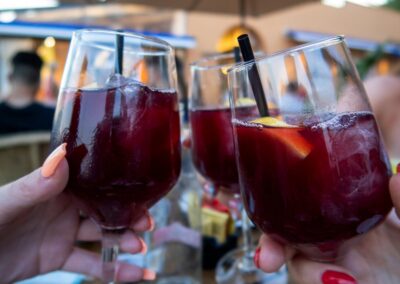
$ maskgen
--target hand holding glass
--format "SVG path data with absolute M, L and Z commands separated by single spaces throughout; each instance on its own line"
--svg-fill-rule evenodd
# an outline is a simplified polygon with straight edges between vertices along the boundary
M 113 282 L 115 261 L 118 250 L 118 236 L 128 228 L 141 214 L 169 191 L 177 180 L 180 170 L 180 141 L 179 118 L 177 105 L 175 65 L 172 48 L 164 42 L 132 34 L 107 31 L 84 31 L 74 33 L 69 52 L 61 86 L 52 135 L 53 148 L 62 143 L 67 143 L 67 156 L 70 172 L 66 191 L 74 196 L 81 207 L 101 227 L 103 234 L 104 281 Z

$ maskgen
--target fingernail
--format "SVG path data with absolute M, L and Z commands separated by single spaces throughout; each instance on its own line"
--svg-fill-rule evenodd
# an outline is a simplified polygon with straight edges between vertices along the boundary
M 398 163 L 396 167 L 396 173 L 399 174 L 400 174 L 400 163 Z
M 59 164 L 66 154 L 66 143 L 63 143 L 54 150 L 47 158 L 43 164 L 41 171 L 41 175 L 46 178 L 47 178 L 53 175 Z
M 261 247 L 257 247 L 257 249 L 255 251 L 254 257 L 253 259 L 254 263 L 257 268 L 260 268 L 259 261 L 261 249 Z
M 141 279 L 150 281 L 152 280 L 155 280 L 156 278 L 156 273 L 150 270 L 146 269 L 144 269 L 143 272 L 143 278 Z
M 349 275 L 345 273 L 331 270 L 326 270 L 322 275 L 321 279 L 323 284 L 355 284 L 357 283 L 356 279 Z
M 153 218 L 152 219 L 151 215 L 148 215 L 150 227 L 149 225 L 149 231 L 153 231 L 155 227 L 155 224 Z
M 141 244 L 141 248 L 140 253 L 142 254 L 146 254 L 148 249 L 147 250 L 147 246 L 143 239 L 139 238 L 139 240 Z

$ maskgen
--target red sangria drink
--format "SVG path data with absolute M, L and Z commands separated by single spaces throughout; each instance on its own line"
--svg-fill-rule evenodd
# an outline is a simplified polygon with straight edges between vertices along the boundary
M 251 223 L 244 211 L 240 195 L 232 122 L 232 111 L 229 105 L 229 95 L 227 70 L 240 60 L 240 52 L 227 53 L 203 58 L 191 65 L 191 78 L 189 87 L 191 111 L 190 115 L 192 150 L 192 155 L 195 167 L 205 180 L 204 186 L 203 204 L 217 211 L 223 207 L 233 219 L 243 237 L 243 247 L 231 250 L 218 260 L 215 276 L 218 283 L 244 283 L 243 279 L 247 278 L 254 282 L 263 282 L 264 273 L 253 264 L 254 247 L 251 237 Z M 235 108 L 236 115 L 244 118 L 257 115 L 257 108 L 254 99 L 243 97 Z M 226 245 L 216 241 L 216 248 Z M 227 228 L 228 222 L 220 226 Z
M 63 108 L 56 120 L 56 128 L 64 130 L 56 134 L 54 138 L 57 144 L 67 142 L 67 158 L 70 170 L 70 177 L 66 190 L 74 195 L 83 204 L 89 215 L 97 221 L 103 228 L 125 228 L 148 208 L 156 202 L 169 191 L 177 180 L 180 170 L 180 144 L 179 117 L 177 109 L 177 93 L 169 91 L 160 91 L 132 81 L 125 81 L 122 85 L 99 89 L 65 90 L 63 94 L 65 98 Z
M 234 192 L 239 192 L 238 183 L 238 177 L 234 147 L 233 132 L 231 121 L 232 117 L 230 108 L 212 108 L 204 107 L 192 109 L 190 113 L 190 117 L 192 134 L 192 152 L 194 163 L 198 171 L 206 178 L 213 182 L 216 187 L 222 187 Z M 245 106 L 237 109 L 237 114 L 246 117 L 256 110 L 254 106 Z
M 390 167 L 377 125 L 362 84 L 352 61 L 349 50 L 343 37 L 338 36 L 299 46 L 265 57 L 259 58 L 231 68 L 228 72 L 231 100 L 231 110 L 235 109 L 244 96 L 252 98 L 257 102 L 258 115 L 250 117 L 238 117 L 233 110 L 234 132 L 241 194 L 249 217 L 261 230 L 281 243 L 295 248 L 305 256 L 315 261 L 332 262 L 345 256 L 360 237 L 384 221 L 392 206 L 389 190 Z M 272 106 L 277 109 L 277 113 L 270 112 Z M 240 39 L 242 43 L 247 39 L 244 35 Z
M 235 121 L 234 125 L 237 135 L 238 150 L 240 154 L 239 168 L 244 203 L 251 220 L 263 231 L 283 242 L 293 244 L 300 248 L 315 246 L 324 254 L 329 255 L 330 250 L 335 250 L 343 241 L 366 232 L 382 222 L 392 207 L 388 187 L 390 172 L 387 158 L 381 143 L 377 125 L 371 112 L 348 112 L 322 117 L 313 117 L 303 120 L 300 125 L 291 125 L 273 118 L 262 118 L 251 121 Z
M 73 33 L 61 84 L 53 126 L 51 142 L 53 148 L 65 142 L 67 151 L 66 158 L 69 165 L 69 178 L 65 191 L 79 207 L 102 229 L 102 282 L 107 283 L 117 283 L 115 271 L 121 235 L 135 224 L 145 211 L 172 189 L 180 172 L 180 129 L 178 113 L 176 70 L 173 48 L 167 43 L 158 39 L 121 31 L 105 30 L 80 30 Z

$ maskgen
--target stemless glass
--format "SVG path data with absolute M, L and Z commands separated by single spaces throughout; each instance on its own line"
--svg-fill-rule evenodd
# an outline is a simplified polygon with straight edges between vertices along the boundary
M 72 39 L 62 80 L 52 134 L 52 148 L 66 142 L 69 177 L 66 192 L 74 196 L 79 205 L 101 228 L 103 235 L 102 247 L 103 267 L 103 280 L 110 283 L 114 281 L 115 262 L 118 252 L 119 236 L 149 208 L 168 192 L 175 183 L 180 172 L 180 134 L 176 87 L 176 76 L 173 49 L 165 42 L 135 34 L 102 30 L 82 30 L 74 33 Z
M 223 191 L 225 199 L 228 199 L 228 206 L 231 211 L 237 211 L 241 206 L 237 168 L 235 157 L 231 110 L 229 106 L 229 94 L 227 78 L 227 71 L 235 62 L 234 54 L 224 54 L 202 58 L 191 65 L 191 79 L 189 87 L 190 99 L 190 117 L 192 144 L 192 154 L 194 163 L 199 173 L 210 183 L 207 188 L 211 189 L 211 198 L 215 198 L 218 191 Z M 251 282 L 257 281 L 261 283 L 264 274 L 257 270 L 253 263 L 254 248 L 252 243 L 250 221 L 245 213 L 242 216 L 242 227 L 244 247 L 230 252 L 221 259 L 216 268 L 216 278 L 218 283 L 230 283 L 234 282 L 247 283 L 244 278 L 251 278 Z M 246 107 L 246 101 L 242 99 L 242 105 L 236 110 L 237 116 L 241 114 L 245 117 L 257 111 L 253 103 Z M 224 281 L 226 277 L 228 282 Z
M 344 38 L 339 36 L 288 50 L 234 67 L 228 72 L 233 120 L 240 185 L 243 200 L 250 219 L 263 231 L 280 242 L 291 245 L 311 259 L 321 261 L 333 261 L 345 253 L 348 239 L 364 234 L 382 222 L 392 207 L 388 189 L 388 184 L 391 173 L 387 157 L 381 142 L 379 132 L 362 84 L 352 62 Z M 245 118 L 237 113 L 236 109 L 242 97 L 246 96 L 254 98 L 260 95 L 266 96 L 270 117 L 249 116 Z M 264 94 L 252 93 L 256 83 L 254 68 L 258 69 Z

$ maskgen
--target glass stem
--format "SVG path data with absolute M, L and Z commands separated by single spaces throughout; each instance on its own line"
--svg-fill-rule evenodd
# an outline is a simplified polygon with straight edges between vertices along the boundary
M 251 222 L 247 215 L 247 214 L 244 208 L 243 207 L 241 211 L 242 225 L 242 233 L 243 243 L 244 253 L 245 251 L 243 258 L 241 262 L 241 269 L 247 271 L 251 270 L 256 269 L 256 268 L 253 262 L 253 257 L 254 255 L 252 237 L 251 226 Z
M 103 282 L 108 284 L 112 284 L 116 283 L 115 278 L 116 264 L 119 251 L 119 245 L 120 237 L 124 230 L 110 230 L 102 229 L 102 266 Z

